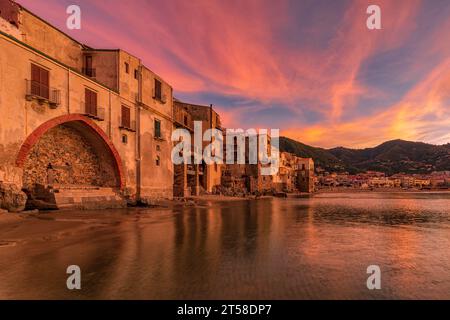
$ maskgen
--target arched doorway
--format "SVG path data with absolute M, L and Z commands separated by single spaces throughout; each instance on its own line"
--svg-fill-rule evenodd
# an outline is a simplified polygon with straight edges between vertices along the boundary
M 117 151 L 102 129 L 89 119 L 81 115 L 66 115 L 51 120 L 38 127 L 26 140 L 22 146 L 16 161 L 17 166 L 23 168 L 23 185 L 25 189 L 30 188 L 36 185 L 65 187 L 88 186 L 118 188 L 124 187 L 124 180 L 121 160 Z

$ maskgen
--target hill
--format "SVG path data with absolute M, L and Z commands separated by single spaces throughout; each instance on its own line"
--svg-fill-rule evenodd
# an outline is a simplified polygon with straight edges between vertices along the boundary
M 428 173 L 435 171 L 450 170 L 450 144 L 442 145 L 435 145 L 418 142 L 414 142 L 402 140 L 394 140 L 385 142 L 373 148 L 357 149 L 353 149 L 340 147 L 331 149 L 316 148 L 285 137 L 280 137 L 280 150 L 292 153 L 302 157 L 312 157 L 317 165 L 330 172 L 340 172 L 347 171 L 351 173 L 364 172 L 370 170 L 380 171 L 390 175 L 396 173 L 402 172 L 409 173 Z

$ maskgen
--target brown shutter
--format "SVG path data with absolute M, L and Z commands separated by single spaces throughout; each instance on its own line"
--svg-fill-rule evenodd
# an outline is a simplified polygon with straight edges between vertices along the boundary
M 96 116 L 97 114 L 97 93 L 88 89 L 85 89 L 85 112 L 90 115 Z
M 122 125 L 123 127 L 130 128 L 131 127 L 130 122 L 130 109 L 128 107 L 122 106 Z
M 97 93 L 92 91 L 91 92 L 91 114 L 97 116 Z
M 40 74 L 41 92 L 41 97 L 48 99 L 49 99 L 49 71 L 42 68 L 40 68 Z
M 40 72 L 39 67 L 33 64 L 31 64 L 31 94 L 39 96 L 40 94 L 40 85 L 39 87 L 40 81 Z
M 85 113 L 90 114 L 91 106 L 91 97 L 90 90 L 86 89 L 85 90 Z

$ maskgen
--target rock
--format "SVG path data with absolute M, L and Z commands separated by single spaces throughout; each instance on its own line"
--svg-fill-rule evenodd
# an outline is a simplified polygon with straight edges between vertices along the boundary
M 26 204 L 27 198 L 26 194 L 19 189 L 16 185 L 12 184 L 0 183 L 0 208 L 7 210 L 10 212 L 20 212 L 24 210 Z

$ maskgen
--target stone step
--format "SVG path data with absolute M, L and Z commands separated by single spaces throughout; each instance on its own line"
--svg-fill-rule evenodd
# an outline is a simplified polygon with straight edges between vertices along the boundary
M 117 193 L 112 191 L 96 190 L 88 191 L 74 191 L 70 190 L 72 191 L 54 192 L 55 197 L 62 196 L 84 197 L 88 197 L 93 195 L 98 196 L 102 195 L 103 196 L 113 196 L 117 195 Z
M 71 188 L 72 189 L 61 189 L 54 193 L 56 204 L 59 209 L 71 207 L 89 209 L 120 208 L 126 207 L 126 201 L 119 195 L 115 189 L 111 188 L 100 188 L 88 190 Z

